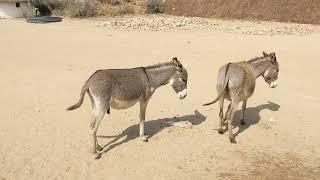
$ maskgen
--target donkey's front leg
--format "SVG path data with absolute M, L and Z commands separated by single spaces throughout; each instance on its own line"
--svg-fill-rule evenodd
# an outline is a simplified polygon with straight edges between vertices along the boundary
M 144 101 L 140 101 L 140 112 L 139 116 L 140 120 L 140 128 L 139 133 L 140 137 L 142 140 L 142 141 L 146 142 L 148 141 L 148 137 L 144 134 L 144 125 L 145 117 L 146 109 L 148 102 L 148 100 Z

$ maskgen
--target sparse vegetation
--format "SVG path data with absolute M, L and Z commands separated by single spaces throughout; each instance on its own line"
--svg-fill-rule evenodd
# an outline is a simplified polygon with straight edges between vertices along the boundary
M 31 10 L 31 15 L 34 17 L 39 17 L 41 15 L 39 9 L 35 7 L 32 7 Z
M 98 4 L 99 6 L 99 2 L 95 0 L 44 0 L 33 0 L 32 2 L 33 6 L 34 6 L 39 9 L 41 15 L 48 15 L 52 14 L 64 16 L 75 17 L 91 17 L 96 15 L 97 9 L 96 11 Z
M 131 2 L 128 0 L 127 1 L 126 3 L 113 4 L 111 3 L 102 3 L 98 6 L 97 11 L 97 15 L 100 16 L 116 16 L 128 14 L 144 14 L 145 12 L 145 8 L 143 3 L 135 2 Z
M 116 16 L 128 14 L 148 14 L 163 13 L 181 16 L 212 17 L 220 18 L 241 19 L 252 19 L 267 20 L 289 22 L 305 23 L 320 24 L 320 2 L 311 0 L 258 0 L 187 0 L 132 0 L 32 0 L 35 7 L 39 9 L 41 15 L 48 15 L 52 14 L 73 17 L 111 16 Z
M 70 3 L 68 7 L 66 13 L 67 16 L 79 18 L 82 17 L 91 17 L 96 15 L 97 11 L 98 2 L 96 2 L 92 0 L 85 0 L 82 2 L 76 1 L 71 4 Z
M 147 0 L 146 5 L 146 12 L 152 14 L 159 13 L 163 13 L 164 11 L 164 2 L 163 4 L 162 0 Z
M 79 18 L 80 17 L 105 16 L 115 16 L 129 14 L 161 13 L 165 10 L 162 1 L 163 0 L 33 0 L 33 5 L 38 8 L 42 15 L 50 15 L 51 13 L 56 15 L 60 15 Z

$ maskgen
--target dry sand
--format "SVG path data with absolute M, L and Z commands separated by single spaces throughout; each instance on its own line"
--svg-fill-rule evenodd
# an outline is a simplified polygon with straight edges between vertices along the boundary
M 233 179 L 320 179 L 320 122 L 316 113 L 320 106 L 320 86 L 316 79 L 320 77 L 319 32 L 306 35 L 252 35 L 229 33 L 217 30 L 207 31 L 153 32 L 124 32 L 98 28 L 95 24 L 76 21 L 51 24 L 29 24 L 21 20 L 0 20 L 0 72 L 1 90 L 0 97 L 1 107 L 0 120 L 0 179 Z M 78 100 L 80 88 L 89 76 L 97 69 L 133 67 L 152 64 L 169 60 L 174 56 L 178 57 L 189 71 L 188 97 L 180 101 L 170 86 L 166 86 L 157 90 L 150 102 L 147 111 L 146 131 L 151 137 L 146 144 L 138 138 L 138 105 L 123 111 L 112 110 L 110 115 L 105 117 L 98 131 L 100 144 L 105 146 L 105 152 L 100 160 L 93 160 L 89 153 L 89 123 L 91 115 L 91 105 L 87 96 L 80 109 L 70 112 L 64 109 Z M 255 93 L 248 103 L 248 108 L 246 116 L 248 126 L 239 126 L 239 120 L 234 121 L 234 132 L 240 131 L 236 137 L 238 144 L 230 144 L 226 133 L 220 136 L 216 130 L 218 123 L 218 104 L 208 107 L 200 105 L 216 96 L 215 85 L 218 68 L 229 61 L 240 61 L 261 55 L 263 50 L 268 52 L 275 51 L 280 64 L 279 86 L 271 90 L 262 78 L 258 78 Z M 190 128 L 167 127 L 165 121 L 176 116 L 180 120 L 189 121 L 194 125 Z

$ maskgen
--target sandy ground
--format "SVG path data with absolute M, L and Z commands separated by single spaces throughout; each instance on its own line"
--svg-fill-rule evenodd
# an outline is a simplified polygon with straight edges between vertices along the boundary
M 320 86 L 316 80 L 320 77 L 319 32 L 306 35 L 251 35 L 228 33 L 222 31 L 136 32 L 120 32 L 97 27 L 91 23 L 29 24 L 20 20 L 0 20 L 0 78 L 1 84 L 0 143 L 0 179 L 233 179 L 320 179 L 320 122 L 316 113 L 320 106 Z M 179 57 L 189 72 L 188 97 L 180 101 L 170 86 L 158 89 L 149 104 L 147 112 L 146 132 L 150 135 L 149 143 L 142 142 L 138 137 L 138 105 L 123 111 L 112 110 L 110 115 L 104 118 L 98 132 L 99 136 L 98 140 L 105 148 L 101 159 L 95 161 L 89 153 L 89 122 L 91 115 L 91 107 L 88 96 L 80 109 L 70 112 L 64 109 L 78 100 L 80 88 L 89 76 L 98 69 L 133 67 L 152 64 L 169 60 L 175 56 Z M 203 107 L 200 105 L 216 97 L 215 85 L 218 68 L 229 61 L 243 61 L 262 54 L 262 50 L 276 52 L 280 65 L 279 86 L 271 90 L 262 78 L 258 78 L 255 93 L 248 103 L 246 118 L 248 126 L 240 126 L 238 120 L 234 122 L 237 144 L 229 144 L 227 133 L 219 135 L 216 130 L 218 123 L 218 106 Z M 192 122 L 193 126 L 189 128 L 167 127 L 164 121 L 177 116 L 179 120 Z M 235 118 L 239 118 L 239 111 Z

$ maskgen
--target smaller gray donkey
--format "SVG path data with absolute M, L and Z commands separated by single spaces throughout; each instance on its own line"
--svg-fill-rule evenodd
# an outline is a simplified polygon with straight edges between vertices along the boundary
M 104 150 L 97 142 L 96 134 L 100 123 L 106 112 L 110 115 L 110 108 L 117 109 L 126 109 L 134 105 L 139 101 L 140 107 L 140 136 L 143 141 L 147 141 L 147 137 L 144 133 L 144 125 L 146 109 L 149 100 L 157 88 L 158 88 L 169 83 L 181 99 L 185 98 L 187 94 L 187 83 L 188 75 L 187 71 L 177 59 L 173 57 L 172 61 L 151 66 L 126 69 L 109 69 L 96 71 L 85 83 L 81 90 L 79 101 L 74 105 L 66 109 L 69 110 L 73 110 L 80 107 L 84 99 L 85 92 L 87 93 L 91 101 L 93 110 L 93 116 L 90 124 L 91 148 L 91 152 L 96 160 L 101 157 L 101 153 L 97 152 Z
M 245 123 L 244 119 L 244 115 L 248 98 L 251 97 L 254 91 L 256 78 L 263 76 L 266 83 L 268 83 L 271 88 L 275 88 L 277 86 L 277 82 L 279 69 L 279 65 L 277 61 L 275 53 L 268 54 L 263 51 L 263 57 L 254 58 L 254 59 L 244 62 L 229 63 L 223 66 L 219 69 L 217 85 L 216 86 L 218 93 L 216 99 L 209 103 L 204 104 L 204 106 L 212 104 L 219 100 L 220 111 L 219 112 L 219 119 L 220 117 L 218 133 L 223 135 L 223 129 L 222 127 L 227 119 L 227 127 L 229 134 L 229 138 L 231 143 L 236 143 L 234 136 L 232 132 L 232 122 L 234 114 L 238 106 L 239 102 L 243 101 L 242 108 L 241 124 L 244 125 Z M 224 99 L 231 101 L 225 114 L 223 117 L 223 109 Z

